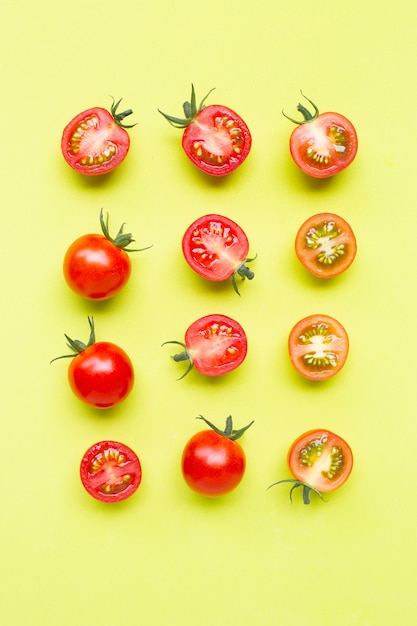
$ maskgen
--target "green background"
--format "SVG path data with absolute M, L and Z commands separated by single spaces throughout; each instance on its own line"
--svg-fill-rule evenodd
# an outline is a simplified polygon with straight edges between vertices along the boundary
M 3 7 L 0 27 L 2 107 L 1 143 L 2 387 L 1 434 L 2 445 L 0 617 L 5 626 L 84 626 L 93 623 L 272 626 L 370 626 L 394 624 L 412 626 L 417 606 L 415 592 L 415 480 L 416 182 L 416 2 L 289 2 L 241 0 L 224 3 L 79 1 L 12 2 Z M 208 179 L 189 162 L 181 150 L 181 132 L 169 126 L 156 108 L 177 116 L 193 82 L 199 99 L 215 86 L 208 103 L 221 103 L 239 112 L 252 131 L 253 148 L 242 168 L 223 180 Z M 90 303 L 75 296 L 64 283 L 61 267 L 65 250 L 78 235 L 99 231 L 99 208 L 108 211 L 114 232 L 124 221 L 141 248 L 152 243 L 152 249 L 133 255 L 133 275 L 123 294 L 108 303 Z M 87 315 L 94 315 L 97 339 L 117 342 L 129 353 L 136 368 L 136 387 L 127 401 L 115 410 L 100 413 L 83 405 L 71 394 L 66 377 L 67 361 L 49 362 L 66 351 L 64 335 L 87 340 Z M 323 181 L 306 179 L 291 161 L 287 141 L 293 126 L 280 112 L 294 114 L 301 90 L 323 110 L 337 110 L 355 123 L 360 147 L 355 163 L 334 179 Z M 200 413 L 221 426 L 230 413 L 237 427 L 256 420 L 241 442 L 247 454 L 247 472 L 241 485 L 227 497 L 207 501 L 187 489 L 178 464 L 186 440 L 202 426 L 195 418 Z M 110 107 L 111 95 L 133 109 L 130 154 L 112 176 L 85 180 L 66 166 L 60 151 L 61 130 L 74 115 L 92 106 Z M 210 211 L 227 215 L 239 223 L 249 236 L 255 279 L 242 285 L 240 299 L 228 285 L 208 284 L 186 267 L 180 245 L 183 232 L 194 219 Z M 285 461 L 288 447 L 300 433 L 317 426 L 332 429 L 351 443 L 356 463 L 348 484 L 322 502 L 314 496 L 308 508 L 297 495 L 291 506 L 285 485 L 267 491 L 268 484 L 289 476 Z M 211 381 L 194 371 L 178 382 L 184 364 L 174 364 L 164 340 L 182 340 L 187 326 L 199 317 L 216 311 L 238 319 L 249 336 L 247 361 L 232 374 Z M 310 313 L 324 313 L 339 318 L 349 333 L 351 348 L 344 370 L 324 384 L 308 383 L 294 372 L 287 356 L 286 341 L 293 324 Z M 293 255 L 294 234 L 306 218 L 323 210 L 338 213 L 350 223 L 359 242 L 356 261 L 342 277 L 323 283 L 307 274 Z M 90 498 L 80 483 L 77 467 L 89 445 L 110 437 L 134 447 L 143 465 L 143 483 L 135 496 L 120 505 L 106 506 Z

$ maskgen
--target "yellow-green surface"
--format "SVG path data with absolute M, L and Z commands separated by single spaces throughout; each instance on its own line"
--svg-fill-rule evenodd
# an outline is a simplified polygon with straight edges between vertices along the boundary
M 288 2 L 243 0 L 224 3 L 82 1 L 5 3 L 0 26 L 1 60 L 2 396 L 1 421 L 2 460 L 0 620 L 6 626 L 85 626 L 98 623 L 200 626 L 375 626 L 415 624 L 415 478 L 416 184 L 416 13 L 415 2 Z M 181 151 L 181 132 L 170 127 L 156 109 L 179 115 L 193 81 L 200 98 L 215 86 L 208 102 L 225 104 L 241 114 L 253 133 L 253 148 L 245 164 L 229 178 L 212 181 L 199 173 Z M 154 247 L 133 257 L 133 275 L 124 293 L 112 301 L 92 304 L 75 296 L 65 285 L 60 265 L 68 245 L 81 234 L 98 231 L 99 208 L 109 212 L 114 230 L 124 221 L 140 245 Z M 67 361 L 49 362 L 65 351 L 64 333 L 87 340 L 87 315 L 95 315 L 97 338 L 117 342 L 128 351 L 136 368 L 136 385 L 129 399 L 116 410 L 97 412 L 81 404 L 67 387 Z M 307 180 L 291 161 L 287 141 L 293 126 L 280 112 L 294 113 L 301 89 L 323 110 L 337 110 L 356 124 L 360 146 L 356 160 L 345 172 L 328 181 Z M 206 501 L 187 489 L 178 464 L 184 444 L 202 425 L 194 418 L 201 413 L 221 426 L 231 413 L 237 427 L 256 420 L 242 440 L 247 456 L 247 471 L 241 486 L 226 498 Z M 109 178 L 82 179 L 65 164 L 60 151 L 61 130 L 72 117 L 93 105 L 109 107 L 112 95 L 132 109 L 131 150 L 125 163 Z M 187 267 L 181 253 L 181 234 L 194 219 L 208 212 L 222 213 L 239 222 L 249 236 L 256 280 L 242 284 L 240 299 L 230 287 L 204 282 Z M 324 503 L 313 495 L 310 507 L 302 505 L 298 492 L 291 506 L 285 485 L 267 491 L 269 483 L 288 477 L 286 451 L 297 435 L 312 427 L 328 427 L 348 440 L 356 457 L 350 481 Z M 237 318 L 249 334 L 249 355 L 240 369 L 220 379 L 206 379 L 194 371 L 178 382 L 184 364 L 175 364 L 165 340 L 181 339 L 190 322 L 213 311 Z M 289 330 L 301 317 L 318 311 L 337 317 L 347 328 L 352 346 L 344 371 L 324 384 L 310 384 L 293 371 L 285 349 Z M 333 210 L 349 221 L 358 239 L 358 257 L 343 277 L 324 283 L 310 277 L 294 257 L 293 240 L 298 227 L 310 214 Z M 108 507 L 88 497 L 79 480 L 78 466 L 86 447 L 106 437 L 121 440 L 135 449 L 143 464 L 143 484 L 131 500 Z

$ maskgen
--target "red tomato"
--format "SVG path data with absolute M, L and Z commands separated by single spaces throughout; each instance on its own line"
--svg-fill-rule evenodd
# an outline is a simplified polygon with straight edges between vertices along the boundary
M 94 300 L 104 300 L 112 297 L 121 291 L 128 281 L 131 273 L 131 263 L 128 252 L 138 251 L 126 247 L 134 241 L 131 234 L 123 233 L 123 224 L 115 238 L 111 238 L 108 227 L 108 215 L 105 223 L 102 210 L 99 221 L 104 235 L 92 234 L 81 236 L 72 243 L 65 254 L 63 265 L 64 276 L 67 283 L 74 292 L 83 297 Z
M 298 121 L 283 114 L 298 125 L 291 134 L 290 141 L 290 151 L 293 159 L 297 166 L 306 174 L 316 178 L 325 178 L 335 175 L 347 167 L 355 158 L 358 147 L 358 141 L 355 128 L 349 120 L 338 113 L 328 112 L 320 114 L 318 109 L 312 101 L 306 98 L 314 109 L 313 115 L 302 105 L 298 103 L 297 110 L 303 114 L 304 120 Z
M 130 138 L 125 129 L 135 125 L 123 125 L 123 119 L 132 113 L 131 108 L 118 114 L 117 110 L 121 100 L 117 103 L 113 102 L 110 112 L 104 108 L 94 107 L 80 113 L 73 119 L 69 123 L 64 129 L 61 142 L 61 150 L 66 161 L 75 171 L 89 176 L 105 174 L 113 170 L 125 159 L 130 147 Z
M 190 488 L 200 494 L 211 497 L 223 495 L 233 490 L 242 480 L 246 466 L 246 458 L 243 449 L 236 440 L 250 427 L 253 422 L 239 430 L 233 430 L 231 415 L 226 419 L 226 430 L 222 431 L 200 415 L 198 419 L 202 419 L 210 426 L 210 430 L 204 430 L 197 433 L 189 440 L 184 449 L 181 462 L 183 478 Z
M 350 476 L 353 465 L 353 453 L 347 442 L 339 436 L 327 430 L 315 429 L 305 433 L 296 439 L 289 450 L 287 459 L 289 468 L 295 480 L 290 479 L 278 481 L 274 485 L 286 482 L 293 483 L 290 494 L 292 498 L 292 491 L 298 487 L 302 487 L 304 504 L 309 504 L 311 490 L 321 497 L 321 493 L 331 492 L 342 486 Z
M 293 328 L 289 335 L 288 344 L 290 359 L 297 372 L 306 378 L 312 380 L 324 380 L 333 376 L 341 370 L 347 359 L 349 347 L 349 339 L 346 331 L 340 322 L 327 315 L 311 315 L 299 321 Z
M 173 356 L 175 362 L 189 360 L 189 367 L 180 378 L 184 377 L 194 367 L 202 374 L 209 376 L 216 376 L 223 375 L 237 368 L 245 359 L 247 352 L 247 338 L 244 330 L 238 322 L 224 315 L 218 314 L 211 314 L 196 320 L 187 330 L 185 334 L 185 343 L 177 341 L 169 341 L 164 344 L 169 343 L 177 344 L 183 347 L 184 351 Z
M 182 140 L 182 146 L 186 154 L 193 164 L 204 172 L 213 176 L 224 176 L 235 170 L 245 160 L 249 153 L 252 141 L 249 129 L 240 116 L 232 110 L 222 105 L 213 105 L 205 106 L 204 103 L 211 91 L 206 96 L 197 108 L 194 86 L 192 84 L 191 100 L 183 105 L 185 118 L 179 118 L 168 115 L 159 110 L 171 125 L 177 128 L 184 129 Z
M 90 447 L 83 456 L 80 466 L 80 475 L 83 486 L 90 495 L 100 501 L 108 503 L 118 502 L 127 499 L 137 490 L 141 482 L 142 476 L 141 464 L 135 452 L 124 444 L 113 441 L 102 441 Z
M 238 224 L 226 217 L 215 214 L 209 214 L 198 219 L 189 226 L 184 235 L 182 242 L 183 253 L 187 262 L 194 271 L 205 278 L 214 281 L 223 281 L 231 277 L 234 289 L 239 296 L 236 278 L 239 274 L 242 278 L 254 279 L 254 274 L 245 264 L 253 260 L 248 258 L 249 243 L 245 233 Z
M 72 358 L 68 370 L 68 378 L 71 389 L 78 398 L 85 403 L 96 408 L 104 409 L 112 407 L 123 401 L 131 392 L 134 382 L 134 370 L 131 360 L 124 350 L 115 344 L 107 342 L 95 342 L 95 335 L 93 318 L 88 318 L 90 326 L 90 337 L 87 344 L 71 339 L 65 334 L 69 346 L 75 353 L 56 358 Z
M 351 227 L 343 218 L 332 213 L 321 213 L 311 217 L 304 222 L 297 233 L 295 241 L 295 251 L 298 258 L 307 270 L 314 275 L 321 278 L 329 278 L 337 276 L 346 270 L 352 263 L 356 255 L 357 248 L 355 236 Z

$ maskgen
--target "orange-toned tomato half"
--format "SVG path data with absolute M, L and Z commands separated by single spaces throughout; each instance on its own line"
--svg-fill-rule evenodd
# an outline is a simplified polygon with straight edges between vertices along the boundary
M 294 478 L 281 480 L 270 486 L 286 482 L 292 484 L 290 499 L 294 489 L 298 487 L 302 488 L 304 504 L 310 504 L 310 495 L 312 491 L 323 499 L 321 494 L 334 491 L 343 485 L 350 476 L 353 466 L 353 453 L 348 443 L 341 437 L 326 429 L 315 429 L 307 432 L 296 439 L 289 449 L 287 460 L 290 471 Z
M 295 251 L 298 258 L 305 268 L 315 276 L 322 278 L 329 278 L 337 276 L 349 268 L 355 258 L 357 250 L 356 238 L 350 225 L 341 217 L 333 213 L 321 213 L 312 216 L 305 221 L 297 232 L 295 243 Z
M 304 377 L 311 380 L 325 380 L 337 374 L 345 364 L 349 349 L 349 341 L 347 333 L 342 324 L 332 317 L 326 315 L 314 314 L 299 321 L 291 330 L 288 341 L 288 347 L 290 359 L 296 371 Z

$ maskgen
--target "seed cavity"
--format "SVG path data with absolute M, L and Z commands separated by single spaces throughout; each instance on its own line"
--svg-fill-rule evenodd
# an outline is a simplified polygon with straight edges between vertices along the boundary
M 244 141 L 241 129 L 234 119 L 230 119 L 227 115 L 221 116 L 214 117 L 214 136 L 206 141 L 200 140 L 194 141 L 193 146 L 194 154 L 205 163 L 216 166 L 221 166 L 225 164 L 232 155 L 237 156 L 241 154 Z M 218 147 L 216 135 L 218 132 Z
M 323 265 L 331 265 L 338 259 L 346 254 L 346 245 L 343 243 L 333 243 L 332 240 L 340 235 L 340 229 L 338 229 L 334 221 L 329 221 L 309 229 L 304 239 L 306 247 L 317 250 L 316 260 Z
M 338 355 L 334 352 L 326 349 L 326 344 L 332 343 L 334 336 L 330 334 L 328 325 L 324 323 L 320 323 L 313 327 L 308 329 L 305 333 L 299 336 L 299 339 L 303 344 L 312 346 L 312 350 L 309 352 L 303 355 L 303 359 L 308 366 L 312 369 L 321 369 L 327 367 L 337 367 L 338 361 Z
M 323 456 L 321 474 L 330 480 L 334 479 L 343 470 L 345 462 L 342 449 L 339 446 L 333 445 L 329 451 L 326 450 L 326 444 L 328 440 L 327 436 L 322 436 L 321 438 L 315 439 L 309 442 L 309 444 L 299 451 L 299 460 L 300 464 L 306 467 L 312 467 Z
M 97 116 L 94 115 L 82 121 L 75 130 L 71 136 L 70 141 L 70 149 L 72 154 L 76 156 L 81 152 L 85 152 L 84 156 L 79 160 L 81 165 L 89 167 L 100 165 L 113 159 L 117 152 L 117 146 L 111 142 L 106 142 L 104 148 L 102 144 L 100 150 L 94 149 L 94 146 L 90 140 L 92 132 L 98 131 L 99 125 L 99 120 Z

